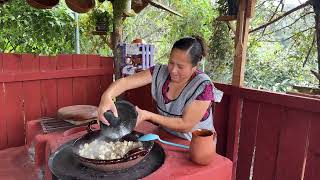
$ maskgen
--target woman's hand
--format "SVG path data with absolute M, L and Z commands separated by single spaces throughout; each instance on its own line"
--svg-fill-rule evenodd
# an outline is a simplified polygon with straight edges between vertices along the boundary
M 151 112 L 144 110 L 141 109 L 137 106 L 136 105 L 136 110 L 138 114 L 136 126 L 137 126 L 142 122 L 146 120 L 150 120 L 151 118 Z
M 104 114 L 105 112 L 110 110 L 114 115 L 116 117 L 118 117 L 118 115 L 116 107 L 112 99 L 113 98 L 107 97 L 101 99 L 97 112 L 98 110 L 98 120 L 107 125 L 110 125 L 110 123 L 105 119 Z

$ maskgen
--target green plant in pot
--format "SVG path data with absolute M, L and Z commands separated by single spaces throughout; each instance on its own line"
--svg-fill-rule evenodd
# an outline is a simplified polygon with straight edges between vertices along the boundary
M 96 32 L 102 32 L 109 33 L 112 28 L 112 15 L 107 11 L 103 11 L 99 9 L 94 9 L 91 14 L 92 22 L 94 22 Z

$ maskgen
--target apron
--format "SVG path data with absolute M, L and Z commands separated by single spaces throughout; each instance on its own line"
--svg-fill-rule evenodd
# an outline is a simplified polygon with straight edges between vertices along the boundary
M 153 99 L 157 102 L 157 109 L 159 114 L 168 117 L 172 117 L 181 118 L 184 110 L 186 106 L 196 99 L 203 91 L 208 83 L 212 83 L 210 79 L 206 74 L 202 73 L 195 76 L 185 87 L 180 94 L 176 99 L 166 103 L 162 94 L 162 88 L 165 82 L 169 75 L 168 69 L 167 65 L 163 65 L 157 64 L 154 69 L 152 77 L 151 91 Z M 214 130 L 213 121 L 212 108 L 210 108 L 210 112 L 208 117 L 197 124 L 192 128 L 192 131 L 200 128 L 205 129 Z M 186 139 L 191 140 L 192 136 L 191 132 L 185 133 L 174 131 L 170 129 L 163 127 L 165 130 L 174 135 Z

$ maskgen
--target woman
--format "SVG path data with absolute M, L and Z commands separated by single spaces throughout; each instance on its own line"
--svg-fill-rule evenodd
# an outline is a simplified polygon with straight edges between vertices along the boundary
M 172 48 L 168 65 L 156 65 L 149 69 L 127 77 L 118 80 L 111 84 L 109 88 L 103 93 L 98 110 L 98 118 L 104 123 L 109 125 L 108 121 L 104 118 L 103 113 L 110 109 L 117 117 L 117 111 L 112 99 L 116 97 L 127 90 L 137 88 L 151 83 L 152 98 L 156 101 L 159 115 L 136 107 L 138 114 L 137 125 L 143 121 L 148 120 L 161 126 L 169 132 L 177 136 L 190 140 L 192 136 L 190 131 L 200 128 L 214 130 L 211 104 L 214 99 L 213 89 L 214 87 L 209 77 L 198 69 L 199 63 L 202 59 L 207 54 L 205 45 L 200 37 L 186 37 L 175 42 Z

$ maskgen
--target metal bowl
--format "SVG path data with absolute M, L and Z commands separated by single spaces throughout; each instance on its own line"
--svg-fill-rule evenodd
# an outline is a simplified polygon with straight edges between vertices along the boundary
M 135 127 L 136 125 L 138 113 L 136 112 L 135 107 L 134 105 L 127 101 L 121 100 L 123 101 L 119 101 L 115 102 L 115 105 L 117 109 L 118 115 L 120 117 L 114 117 L 111 111 L 108 111 L 104 113 L 105 118 L 109 121 L 110 125 L 111 126 L 108 126 L 102 123 L 100 123 L 101 135 L 108 138 L 113 139 L 119 139 L 124 136 L 131 133 Z

